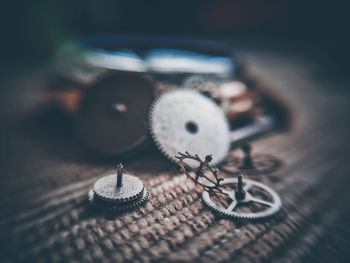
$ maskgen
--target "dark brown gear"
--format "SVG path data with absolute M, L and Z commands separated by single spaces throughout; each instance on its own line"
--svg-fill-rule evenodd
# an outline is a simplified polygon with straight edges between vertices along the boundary
M 76 130 L 79 137 L 88 147 L 97 152 L 108 155 L 116 155 L 128 152 L 137 148 L 145 143 L 148 135 L 147 118 L 150 106 L 153 100 L 153 85 L 149 78 L 140 74 L 124 73 L 118 73 L 107 77 L 96 84 L 92 87 L 88 88 L 82 101 L 77 117 L 76 126 Z

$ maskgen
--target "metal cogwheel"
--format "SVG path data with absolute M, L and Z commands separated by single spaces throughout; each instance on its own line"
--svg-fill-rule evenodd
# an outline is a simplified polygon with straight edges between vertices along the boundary
M 203 191 L 202 197 L 206 205 L 215 212 L 221 215 L 229 217 L 239 219 L 243 219 L 254 220 L 263 219 L 272 216 L 280 210 L 282 206 L 282 202 L 278 194 L 271 188 L 266 185 L 256 181 L 245 179 L 243 182 L 243 194 L 241 198 L 237 198 L 237 191 L 233 190 L 222 190 L 223 193 L 228 196 L 231 201 L 229 205 L 225 207 L 218 202 L 213 200 L 211 193 L 207 191 Z M 238 206 L 250 204 L 250 203 L 254 203 L 259 204 L 266 208 L 258 211 L 244 212 L 235 211 Z M 249 192 L 254 187 L 268 195 L 272 201 L 268 201 L 256 198 Z M 238 184 L 239 180 L 236 178 L 225 178 L 220 184 L 220 186 L 224 186 L 232 184 Z
M 219 80 L 215 79 L 212 76 L 194 75 L 185 79 L 185 80 L 182 85 L 183 87 L 188 89 L 192 89 L 201 93 L 207 96 L 214 98 L 218 89 L 219 84 Z
M 149 199 L 150 193 L 149 189 L 145 186 L 141 196 L 138 198 L 132 201 L 126 202 L 119 204 L 116 205 L 115 203 L 106 202 L 97 198 L 94 193 L 93 189 L 90 189 L 88 193 L 88 199 L 89 203 L 92 208 L 111 213 L 117 213 L 134 209 L 142 205 Z
M 103 79 L 93 86 L 88 88 L 84 94 L 76 119 L 76 131 L 79 138 L 87 147 L 96 152 L 107 155 L 117 155 L 129 152 L 139 148 L 143 145 L 146 145 L 148 137 L 147 114 L 153 100 L 153 83 L 145 76 L 139 74 L 123 73 L 117 73 Z
M 201 158 L 205 158 L 208 152 L 212 154 L 212 164 L 215 165 L 221 162 L 227 156 L 230 146 L 230 136 L 229 125 L 223 111 L 211 100 L 195 91 L 187 89 L 180 89 L 167 92 L 158 98 L 153 104 L 150 111 L 149 121 L 150 131 L 156 145 L 166 157 L 175 162 L 177 161 L 175 155 L 179 152 L 195 152 Z
M 140 197 L 143 193 L 145 186 L 143 182 L 138 178 L 130 174 L 124 173 L 123 176 L 123 187 L 116 187 L 117 181 L 117 174 L 113 174 L 105 176 L 101 178 L 95 182 L 92 189 L 95 197 L 104 201 L 117 204 L 129 202 L 135 200 Z
M 125 172 L 124 166 L 120 163 L 117 167 L 117 174 L 113 174 L 105 176 L 97 180 L 93 185 L 92 189 L 89 190 L 88 194 L 88 198 L 89 202 L 92 207 L 112 212 L 118 212 L 132 209 L 144 203 L 148 199 L 149 195 L 149 191 L 142 181 L 137 177 L 132 175 Z
M 255 154 L 250 157 L 250 162 L 246 161 L 246 157 L 242 157 L 236 156 L 232 153 L 227 156 L 224 162 L 220 166 L 220 170 L 229 174 L 237 174 L 241 171 L 248 175 L 256 175 L 269 174 L 274 172 L 280 168 L 282 164 L 280 160 L 279 160 L 273 156 L 266 154 Z

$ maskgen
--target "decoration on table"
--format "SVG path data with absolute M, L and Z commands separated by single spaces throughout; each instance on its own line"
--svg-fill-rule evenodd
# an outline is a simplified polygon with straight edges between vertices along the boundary
M 88 196 L 89 201 L 92 207 L 110 212 L 118 212 L 130 210 L 139 206 L 147 201 L 149 197 L 149 191 L 142 180 L 131 174 L 126 172 L 122 164 L 117 165 L 117 174 L 113 174 L 107 175 L 97 180 L 89 191 Z

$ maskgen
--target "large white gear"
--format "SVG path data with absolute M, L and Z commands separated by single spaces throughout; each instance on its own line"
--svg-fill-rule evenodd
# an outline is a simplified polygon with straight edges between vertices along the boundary
M 180 89 L 167 92 L 160 96 L 152 105 L 149 119 L 150 131 L 156 145 L 163 153 L 167 157 L 176 163 L 175 155 L 179 152 L 195 152 L 199 157 L 204 159 L 209 152 L 213 158 L 211 164 L 215 165 L 223 161 L 229 152 L 230 144 L 230 134 L 229 125 L 224 113 L 221 108 L 210 99 L 193 90 L 185 89 Z

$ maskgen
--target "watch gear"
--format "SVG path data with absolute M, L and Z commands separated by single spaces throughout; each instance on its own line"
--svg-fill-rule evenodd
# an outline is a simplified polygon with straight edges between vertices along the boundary
M 270 187 L 262 183 L 255 181 L 246 179 L 242 179 L 241 175 L 236 178 L 226 178 L 220 182 L 221 190 L 222 194 L 211 191 L 203 191 L 202 196 L 205 204 L 216 213 L 220 215 L 237 219 L 243 219 L 254 220 L 263 219 L 272 216 L 280 210 L 282 206 L 282 202 L 278 194 Z M 234 190 L 227 190 L 226 187 L 230 185 L 236 185 Z M 261 198 L 253 197 L 259 193 L 261 194 Z M 223 197 L 229 198 L 229 202 L 225 201 Z M 251 205 L 255 205 L 252 209 Z M 265 207 L 261 210 L 261 206 Z M 255 206 L 260 206 L 260 209 Z M 254 189 L 254 196 L 252 193 Z
M 88 195 L 88 199 L 89 203 L 92 208 L 112 213 L 116 213 L 120 212 L 127 211 L 134 209 L 141 205 L 142 205 L 148 200 L 150 193 L 149 189 L 145 186 L 141 196 L 138 198 L 132 201 L 121 203 L 117 205 L 115 204 L 103 201 L 97 198 L 96 197 L 93 190 L 91 189 L 89 190 Z
M 255 175 L 268 174 L 273 172 L 277 170 L 281 166 L 281 162 L 273 156 L 266 154 L 251 154 L 251 147 L 247 144 L 240 146 L 244 156 L 238 156 L 237 152 L 230 153 L 225 160 L 219 167 L 221 171 L 231 174 L 237 174 L 241 171 L 248 175 Z
M 117 175 L 115 174 L 108 175 L 101 178 L 95 182 L 92 189 L 96 198 L 100 199 L 107 202 L 116 203 L 123 203 L 135 200 L 142 195 L 145 186 L 143 182 L 135 176 L 125 173 L 123 176 L 123 187 L 116 187 L 117 181 Z
M 87 88 L 83 98 L 77 115 L 76 130 L 79 137 L 88 147 L 97 152 L 108 155 L 116 155 L 131 151 L 146 143 L 148 135 L 147 120 L 147 115 L 150 106 L 153 100 L 153 86 L 147 77 L 138 74 L 126 73 L 122 74 L 120 73 L 104 78 L 92 87 Z
M 230 147 L 230 135 L 229 126 L 223 111 L 211 100 L 195 91 L 188 89 L 179 89 L 167 92 L 158 98 L 152 105 L 149 118 L 150 132 L 156 145 L 166 157 L 175 162 L 176 160 L 175 155 L 179 152 L 196 152 L 200 158 L 205 158 L 208 152 L 212 153 L 212 164 L 215 165 L 221 162 L 226 156 Z
M 100 208 L 114 212 L 128 210 L 133 208 L 143 203 L 148 199 L 149 195 L 149 191 L 144 184 L 142 180 L 128 173 L 125 173 L 123 165 L 119 163 L 117 174 L 113 174 L 105 176 L 97 180 L 93 185 L 92 189 L 90 189 L 88 193 L 88 197 L 90 204 L 94 207 Z

